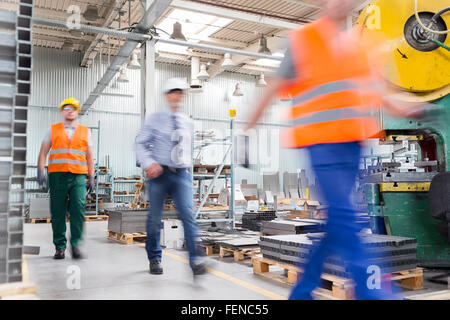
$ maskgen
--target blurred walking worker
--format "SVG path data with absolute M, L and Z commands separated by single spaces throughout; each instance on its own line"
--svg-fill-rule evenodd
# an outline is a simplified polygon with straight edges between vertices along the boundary
M 151 274 L 163 274 L 163 269 L 161 265 L 162 255 L 160 244 L 160 237 L 162 222 L 163 207 L 167 195 L 171 196 L 177 209 L 179 217 L 183 224 L 185 240 L 189 255 L 190 266 L 195 276 L 206 272 L 205 262 L 201 262 L 196 252 L 196 242 L 198 230 L 194 215 L 193 204 L 192 181 L 190 171 L 192 164 L 192 141 L 194 132 L 193 121 L 179 111 L 185 92 L 189 86 L 183 79 L 171 78 L 165 83 L 163 91 L 166 101 L 164 110 L 148 115 L 136 139 L 135 147 L 137 161 L 145 171 L 146 177 L 148 178 L 147 189 L 150 206 L 147 222 L 147 233 L 146 248 Z
M 321 190 L 329 206 L 327 223 L 324 228 L 325 235 L 321 242 L 313 251 L 306 264 L 303 276 L 291 292 L 290 299 L 312 299 L 311 293 L 320 283 L 324 262 L 327 257 L 337 254 L 347 261 L 349 270 L 356 284 L 355 292 L 357 299 L 379 299 L 387 297 L 380 290 L 367 288 L 368 273 L 366 254 L 357 233 L 361 231 L 356 222 L 356 212 L 352 205 L 350 198 L 358 172 L 361 149 L 361 141 L 378 136 L 380 128 L 376 106 L 380 107 L 383 96 L 378 84 L 378 77 L 374 75 L 366 53 L 354 33 L 340 30 L 355 4 L 352 0 L 321 0 L 325 14 L 320 19 L 291 32 L 289 40 L 289 47 L 277 73 L 270 81 L 266 90 L 247 129 L 252 128 L 276 94 L 291 98 L 292 106 L 288 112 L 289 128 L 282 133 L 282 143 L 289 148 L 306 148 L 309 152 L 311 163 L 320 184 Z
M 94 189 L 94 169 L 91 136 L 89 128 L 78 123 L 77 118 L 81 110 L 80 103 L 75 99 L 70 98 L 63 101 L 59 107 L 63 119 L 61 123 L 53 124 L 44 137 L 39 154 L 38 165 L 38 183 L 42 186 L 47 180 L 45 172 L 46 157 L 49 153 L 48 170 L 48 183 L 50 191 L 50 206 L 53 235 L 53 242 L 56 248 L 55 259 L 64 259 L 66 246 L 66 214 L 69 210 L 71 238 L 70 240 L 72 257 L 76 259 L 83 258 L 80 248 L 84 224 L 86 187 L 91 193 Z M 86 185 L 86 175 L 89 179 L 88 187 Z

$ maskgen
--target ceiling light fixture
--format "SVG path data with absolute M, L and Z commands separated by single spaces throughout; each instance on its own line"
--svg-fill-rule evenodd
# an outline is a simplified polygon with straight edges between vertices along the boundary
M 232 60 L 231 59 L 231 54 L 229 53 L 225 53 L 224 58 L 224 62 L 222 64 L 222 68 L 225 70 L 230 70 L 234 68 L 235 66 Z
M 128 83 L 129 81 L 129 79 L 126 73 L 126 71 L 123 67 L 122 69 L 121 67 L 119 77 L 117 78 L 117 82 L 124 83 Z
M 84 18 L 89 21 L 95 21 L 99 19 L 99 14 L 98 9 L 96 5 L 87 5 L 87 7 L 83 15 Z
M 208 80 L 210 76 L 209 75 L 206 70 L 206 65 L 204 64 L 202 64 L 200 68 L 200 71 L 197 76 L 198 79 L 203 81 Z
M 128 70 L 129 69 L 132 69 L 136 70 L 141 68 L 141 66 L 138 60 L 136 51 L 132 51 L 134 52 L 132 54 L 130 60 L 127 65 Z
M 260 46 L 258 52 L 259 53 L 263 54 L 272 55 L 271 51 L 270 50 L 267 45 L 267 39 L 262 35 L 259 42 Z
M 234 96 L 240 97 L 244 95 L 240 88 L 240 84 L 238 82 L 235 87 L 235 89 L 233 93 L 233 97 Z
M 266 84 L 264 73 L 260 74 L 259 78 L 256 84 L 256 87 L 265 87 L 267 86 L 267 82 Z
M 173 26 L 173 32 L 171 35 L 171 39 L 186 41 L 187 41 L 185 37 L 182 32 L 182 26 L 179 22 L 175 22 Z

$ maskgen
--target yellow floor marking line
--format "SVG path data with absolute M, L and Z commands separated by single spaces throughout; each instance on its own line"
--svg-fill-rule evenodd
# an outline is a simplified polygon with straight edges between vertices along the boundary
M 207 271 L 212 274 L 216 276 L 236 284 L 240 286 L 248 289 L 262 295 L 275 300 L 287 300 L 287 298 L 257 286 L 236 278 L 227 274 L 209 267 L 207 267 Z M 179 256 L 168 252 L 163 249 L 163 254 L 179 261 L 189 264 L 188 260 Z

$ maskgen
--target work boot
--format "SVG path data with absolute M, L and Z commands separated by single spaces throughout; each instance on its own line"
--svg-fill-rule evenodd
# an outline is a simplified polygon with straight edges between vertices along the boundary
M 81 253 L 80 249 L 76 248 L 77 247 L 72 247 L 72 258 L 75 259 L 83 259 L 84 257 L 85 256 Z
M 65 249 L 56 249 L 55 256 L 54 254 L 54 259 L 64 259 L 65 257 Z
M 207 269 L 207 264 L 205 263 L 197 263 L 192 266 L 191 266 L 193 273 L 194 276 L 202 275 L 206 273 L 207 272 L 206 267 Z
M 150 273 L 153 274 L 158 275 L 163 274 L 163 268 L 161 266 L 161 261 L 156 260 L 154 261 L 150 261 Z

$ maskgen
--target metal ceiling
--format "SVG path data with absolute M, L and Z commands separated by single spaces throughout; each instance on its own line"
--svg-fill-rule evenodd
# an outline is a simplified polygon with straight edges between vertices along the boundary
M 299 24 L 316 19 L 320 13 L 313 0 L 190 0 L 184 1 L 184 6 L 195 5 L 206 5 L 225 10 L 235 10 L 236 16 L 230 24 L 210 35 L 207 43 L 219 46 L 244 50 L 258 42 L 262 34 L 268 37 L 283 37 L 282 32 L 288 29 L 264 24 L 246 21 L 238 17 L 239 13 L 267 18 L 286 23 Z M 131 14 L 128 13 L 129 9 L 128 0 L 34 0 L 35 17 L 64 21 L 71 15 L 66 10 L 72 5 L 79 6 L 82 14 L 86 9 L 88 4 L 97 6 L 100 18 L 95 23 L 81 18 L 81 23 L 91 25 L 119 29 L 119 12 L 122 12 L 120 27 L 124 28 L 141 20 L 142 12 L 142 6 L 140 0 L 131 0 Z M 92 61 L 100 50 L 101 43 L 103 39 L 102 51 L 105 55 L 108 51 L 107 36 L 87 33 L 81 36 L 74 36 L 66 30 L 38 25 L 33 25 L 33 45 L 42 47 L 62 49 L 65 40 L 70 40 L 73 44 L 73 50 L 83 52 L 84 56 L 80 66 L 89 66 Z M 157 59 L 158 62 L 171 63 L 186 65 L 190 64 L 190 56 L 197 56 L 201 58 L 202 62 L 219 63 L 222 56 L 216 52 L 204 50 L 191 49 L 184 55 L 162 52 Z M 252 67 L 248 68 L 248 64 L 252 64 L 255 59 L 249 59 L 232 70 L 236 72 L 258 74 Z M 18 4 L 18 0 L 0 0 L 0 9 L 15 10 Z M 119 52 L 119 39 L 115 37 L 109 38 L 112 57 Z M 169 8 L 156 23 L 156 25 L 171 13 L 174 8 Z M 360 5 L 368 0 L 357 0 Z M 121 44 L 125 43 L 125 39 L 121 39 Z

